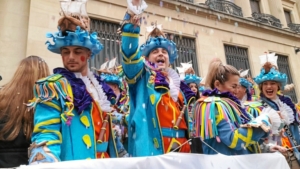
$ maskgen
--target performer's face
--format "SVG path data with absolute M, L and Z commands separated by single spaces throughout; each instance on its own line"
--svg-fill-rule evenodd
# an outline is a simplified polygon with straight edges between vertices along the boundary
M 162 48 L 157 48 L 153 50 L 152 50 L 150 54 L 149 53 L 148 61 L 149 61 L 156 64 L 157 65 L 159 69 L 164 69 L 168 67 L 169 65 L 169 56 L 167 50 L 166 50 Z
M 229 75 L 228 80 L 226 81 L 222 84 L 221 85 L 220 81 L 216 80 L 214 83 L 215 88 L 216 88 L 221 92 L 229 92 L 234 95 L 236 96 L 237 92 L 237 88 L 239 84 L 239 78 L 241 78 L 237 75 Z
M 264 95 L 265 96 L 270 99 L 276 99 L 277 93 L 279 89 L 279 84 L 277 82 L 273 81 L 266 81 L 262 83 L 262 91 Z
M 196 83 L 190 83 L 189 86 L 192 91 L 196 94 L 197 94 L 198 90 L 198 85 L 197 87 Z
M 66 46 L 68 47 L 63 47 L 61 50 L 61 54 L 63 62 L 65 68 L 72 72 L 78 72 L 82 73 L 87 71 L 87 62 L 90 57 L 91 52 L 86 48 L 82 47 L 74 46 Z
M 244 96 L 246 93 L 246 88 L 240 85 L 238 85 L 237 90 L 236 97 L 240 100 L 242 100 Z

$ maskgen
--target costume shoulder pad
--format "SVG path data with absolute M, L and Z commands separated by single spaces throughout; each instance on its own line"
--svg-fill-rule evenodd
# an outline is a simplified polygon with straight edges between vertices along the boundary
M 40 79 L 35 83 L 34 88 L 34 94 L 35 98 L 44 101 L 50 100 L 54 98 L 58 99 L 61 98 L 71 101 L 73 100 L 73 95 L 71 86 L 67 79 L 60 74 L 54 74 L 42 79 Z

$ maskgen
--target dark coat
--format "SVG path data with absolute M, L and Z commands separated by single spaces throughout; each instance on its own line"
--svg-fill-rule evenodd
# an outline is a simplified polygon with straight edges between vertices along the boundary
M 18 135 L 14 140 L 10 141 L 6 141 L 0 140 L 0 168 L 17 167 L 21 165 L 27 165 L 28 163 L 28 157 L 27 150 L 30 144 L 30 140 L 27 140 L 25 135 L 24 134 L 22 129 L 21 129 Z M 3 122 L 0 121 L 0 130 L 3 126 Z

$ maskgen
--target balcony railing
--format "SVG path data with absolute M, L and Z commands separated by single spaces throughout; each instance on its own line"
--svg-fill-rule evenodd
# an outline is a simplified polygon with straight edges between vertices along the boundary
M 282 28 L 282 25 L 279 19 L 278 19 L 272 15 L 268 14 L 254 12 L 253 14 L 252 12 L 252 15 L 253 19 L 259 22 L 263 23 L 268 24 L 275 27 Z
M 243 17 L 242 8 L 233 3 L 229 1 L 223 0 L 207 0 L 205 3 L 210 9 L 219 11 L 224 12 L 231 15 L 235 15 L 238 16 Z
M 288 26 L 290 29 L 291 30 L 297 32 L 295 33 L 300 33 L 300 24 L 289 23 Z

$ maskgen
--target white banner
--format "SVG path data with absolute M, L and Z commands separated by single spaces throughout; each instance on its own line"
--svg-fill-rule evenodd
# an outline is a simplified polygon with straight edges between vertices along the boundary
M 128 158 L 120 158 L 102 159 L 84 160 L 70 161 L 55 163 L 45 164 L 41 164 L 29 166 L 21 166 L 20 169 L 67 169 L 71 168 L 90 169 L 147 169 L 145 168 L 154 169 L 290 169 L 284 157 L 279 153 L 252 154 L 251 155 L 226 156 L 221 154 L 215 155 L 192 154 L 178 153 L 170 153 L 165 155 L 144 157 Z

